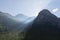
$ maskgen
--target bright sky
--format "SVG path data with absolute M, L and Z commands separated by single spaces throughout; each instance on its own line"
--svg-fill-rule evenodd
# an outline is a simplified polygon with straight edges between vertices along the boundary
M 28 16 L 34 16 L 38 15 L 39 11 L 41 11 L 41 10 L 46 8 L 47 9 L 51 10 L 51 12 L 52 12 L 59 17 L 60 17 L 60 13 L 59 15 L 60 11 L 60 5 L 59 7 L 60 3 L 60 0 L 0 0 L 0 11 L 8 13 L 12 15 L 15 15 L 21 13 Z
M 51 11 L 54 13 L 58 11 L 60 9 L 56 8 Z

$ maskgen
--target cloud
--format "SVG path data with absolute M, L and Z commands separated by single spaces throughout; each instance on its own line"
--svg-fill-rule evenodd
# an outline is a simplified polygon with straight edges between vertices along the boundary
M 37 16 L 39 11 L 41 11 L 41 10 L 46 8 L 52 1 L 53 0 L 34 0 L 33 5 L 33 14 L 31 15 Z
M 0 6 L 0 11 L 3 11 L 12 14 L 12 15 L 16 15 L 16 14 L 23 13 L 24 15 L 27 15 L 27 16 L 37 16 L 39 11 L 41 11 L 42 9 L 45 9 L 46 6 L 49 5 L 52 2 L 52 0 L 9 0 L 9 1 L 8 0 L 5 0 L 5 1 L 0 0 L 0 4 L 1 6 Z M 2 5 L 1 4 L 2 4 Z
M 56 8 L 51 11 L 54 13 L 55 13 L 60 9 Z

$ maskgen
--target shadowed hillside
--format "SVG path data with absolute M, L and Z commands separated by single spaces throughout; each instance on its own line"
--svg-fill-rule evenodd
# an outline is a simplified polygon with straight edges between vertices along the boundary
M 31 27 L 29 27 L 29 29 L 26 32 L 24 40 L 60 40 L 60 28 L 57 28 L 60 27 L 60 26 L 59 26 L 60 24 L 59 23 L 60 23 L 59 21 L 59 18 L 56 17 L 55 15 L 52 14 L 51 12 L 45 9 L 40 12 L 39 13 L 38 16 L 36 18 L 33 22 L 32 26 Z M 59 25 L 58 24 L 59 24 Z

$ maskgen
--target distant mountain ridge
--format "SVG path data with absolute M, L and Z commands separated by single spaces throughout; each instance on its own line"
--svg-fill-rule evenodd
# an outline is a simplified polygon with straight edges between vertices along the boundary
M 18 14 L 14 17 L 28 17 L 22 14 Z
M 16 31 L 19 27 L 20 29 L 20 26 L 24 23 L 20 22 L 14 20 L 14 16 L 11 15 L 7 13 L 0 12 L 0 24 L 2 24 L 8 29 L 6 30 L 12 31 Z M 17 26 L 18 26 L 18 27 L 17 28 Z
M 15 17 L 16 20 L 20 21 L 24 21 L 30 17 L 28 17 L 22 14 L 17 14 Z
M 26 16 L 22 14 L 18 14 L 15 16 L 13 16 L 7 13 L 0 12 L 0 24 L 4 24 L 2 25 L 6 26 L 6 28 L 10 31 L 11 31 L 15 32 L 16 30 L 16 32 L 19 31 L 23 30 L 27 25 L 28 24 L 30 23 L 28 22 L 26 24 L 27 19 L 29 21 L 31 21 L 29 20 L 33 18 L 31 17 L 32 18 Z M 30 19 L 29 19 L 29 18 L 30 18 Z

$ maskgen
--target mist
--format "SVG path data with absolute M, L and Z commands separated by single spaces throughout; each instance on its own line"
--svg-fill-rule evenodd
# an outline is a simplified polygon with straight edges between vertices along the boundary
M 59 3 L 60 5 L 60 0 L 0 0 L 0 40 L 42 40 L 40 39 L 45 40 L 46 39 L 47 40 L 51 40 L 49 39 L 54 40 L 59 40 L 60 38 L 60 7 Z

